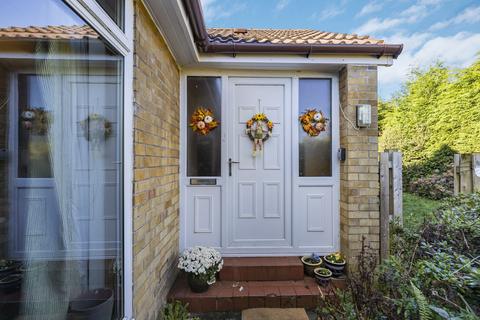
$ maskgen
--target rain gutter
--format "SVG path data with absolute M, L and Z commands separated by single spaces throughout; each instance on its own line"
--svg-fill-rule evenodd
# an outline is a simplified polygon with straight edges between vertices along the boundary
M 199 0 L 182 0 L 187 13 L 195 41 L 201 52 L 206 53 L 219 53 L 236 55 L 238 53 L 257 53 L 280 54 L 295 54 L 308 56 L 312 54 L 362 54 L 374 56 L 379 58 L 385 55 L 390 55 L 395 59 L 399 56 L 403 49 L 403 44 L 282 44 L 251 42 L 252 43 L 238 42 L 226 42 L 224 43 L 211 41 L 206 30 L 201 7 Z

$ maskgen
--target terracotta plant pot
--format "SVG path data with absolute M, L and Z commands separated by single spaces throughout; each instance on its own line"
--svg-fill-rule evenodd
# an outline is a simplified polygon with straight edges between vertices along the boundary
M 340 263 L 329 261 L 325 256 L 323 259 L 325 263 L 325 265 L 332 273 L 334 277 L 338 277 L 342 275 L 344 272 L 346 261 L 344 261 Z
M 113 298 L 113 291 L 110 289 L 102 289 L 90 290 L 80 295 L 72 301 L 70 303 L 70 319 L 75 320 L 109 320 L 112 318 L 113 306 L 114 303 Z
M 319 284 L 324 287 L 326 287 L 329 283 L 332 277 L 332 273 L 329 269 L 320 267 L 321 268 L 315 268 L 314 270 L 315 278 L 318 284 Z
M 193 292 L 199 293 L 206 292 L 209 288 L 210 286 L 205 279 L 196 275 L 192 273 L 188 273 L 187 276 L 188 285 Z
M 314 271 L 314 269 L 320 267 L 322 264 L 322 259 L 320 258 L 319 262 L 312 262 L 308 260 L 312 257 L 310 256 L 303 256 L 301 259 L 302 262 L 304 266 L 304 270 L 305 274 L 311 277 L 313 277 L 315 276 Z

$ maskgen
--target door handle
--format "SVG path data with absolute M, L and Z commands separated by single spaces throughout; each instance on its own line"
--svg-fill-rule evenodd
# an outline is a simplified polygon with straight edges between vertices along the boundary
M 232 161 L 232 160 L 230 157 L 228 161 L 229 172 L 229 176 L 232 176 L 232 164 L 238 164 L 241 162 L 236 161 Z

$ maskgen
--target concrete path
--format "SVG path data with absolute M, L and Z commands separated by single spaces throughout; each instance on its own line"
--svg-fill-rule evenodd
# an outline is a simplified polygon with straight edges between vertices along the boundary
M 242 312 L 242 320 L 309 320 L 305 309 L 301 308 L 256 308 L 254 309 L 247 309 Z

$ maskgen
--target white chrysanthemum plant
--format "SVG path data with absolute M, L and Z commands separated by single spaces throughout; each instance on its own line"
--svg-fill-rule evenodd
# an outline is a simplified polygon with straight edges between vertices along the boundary
M 211 286 L 216 280 L 216 273 L 222 269 L 223 265 L 223 260 L 220 253 L 213 248 L 200 246 L 195 246 L 195 247 L 187 249 L 182 253 L 179 259 L 178 268 L 197 277 L 205 280 Z

